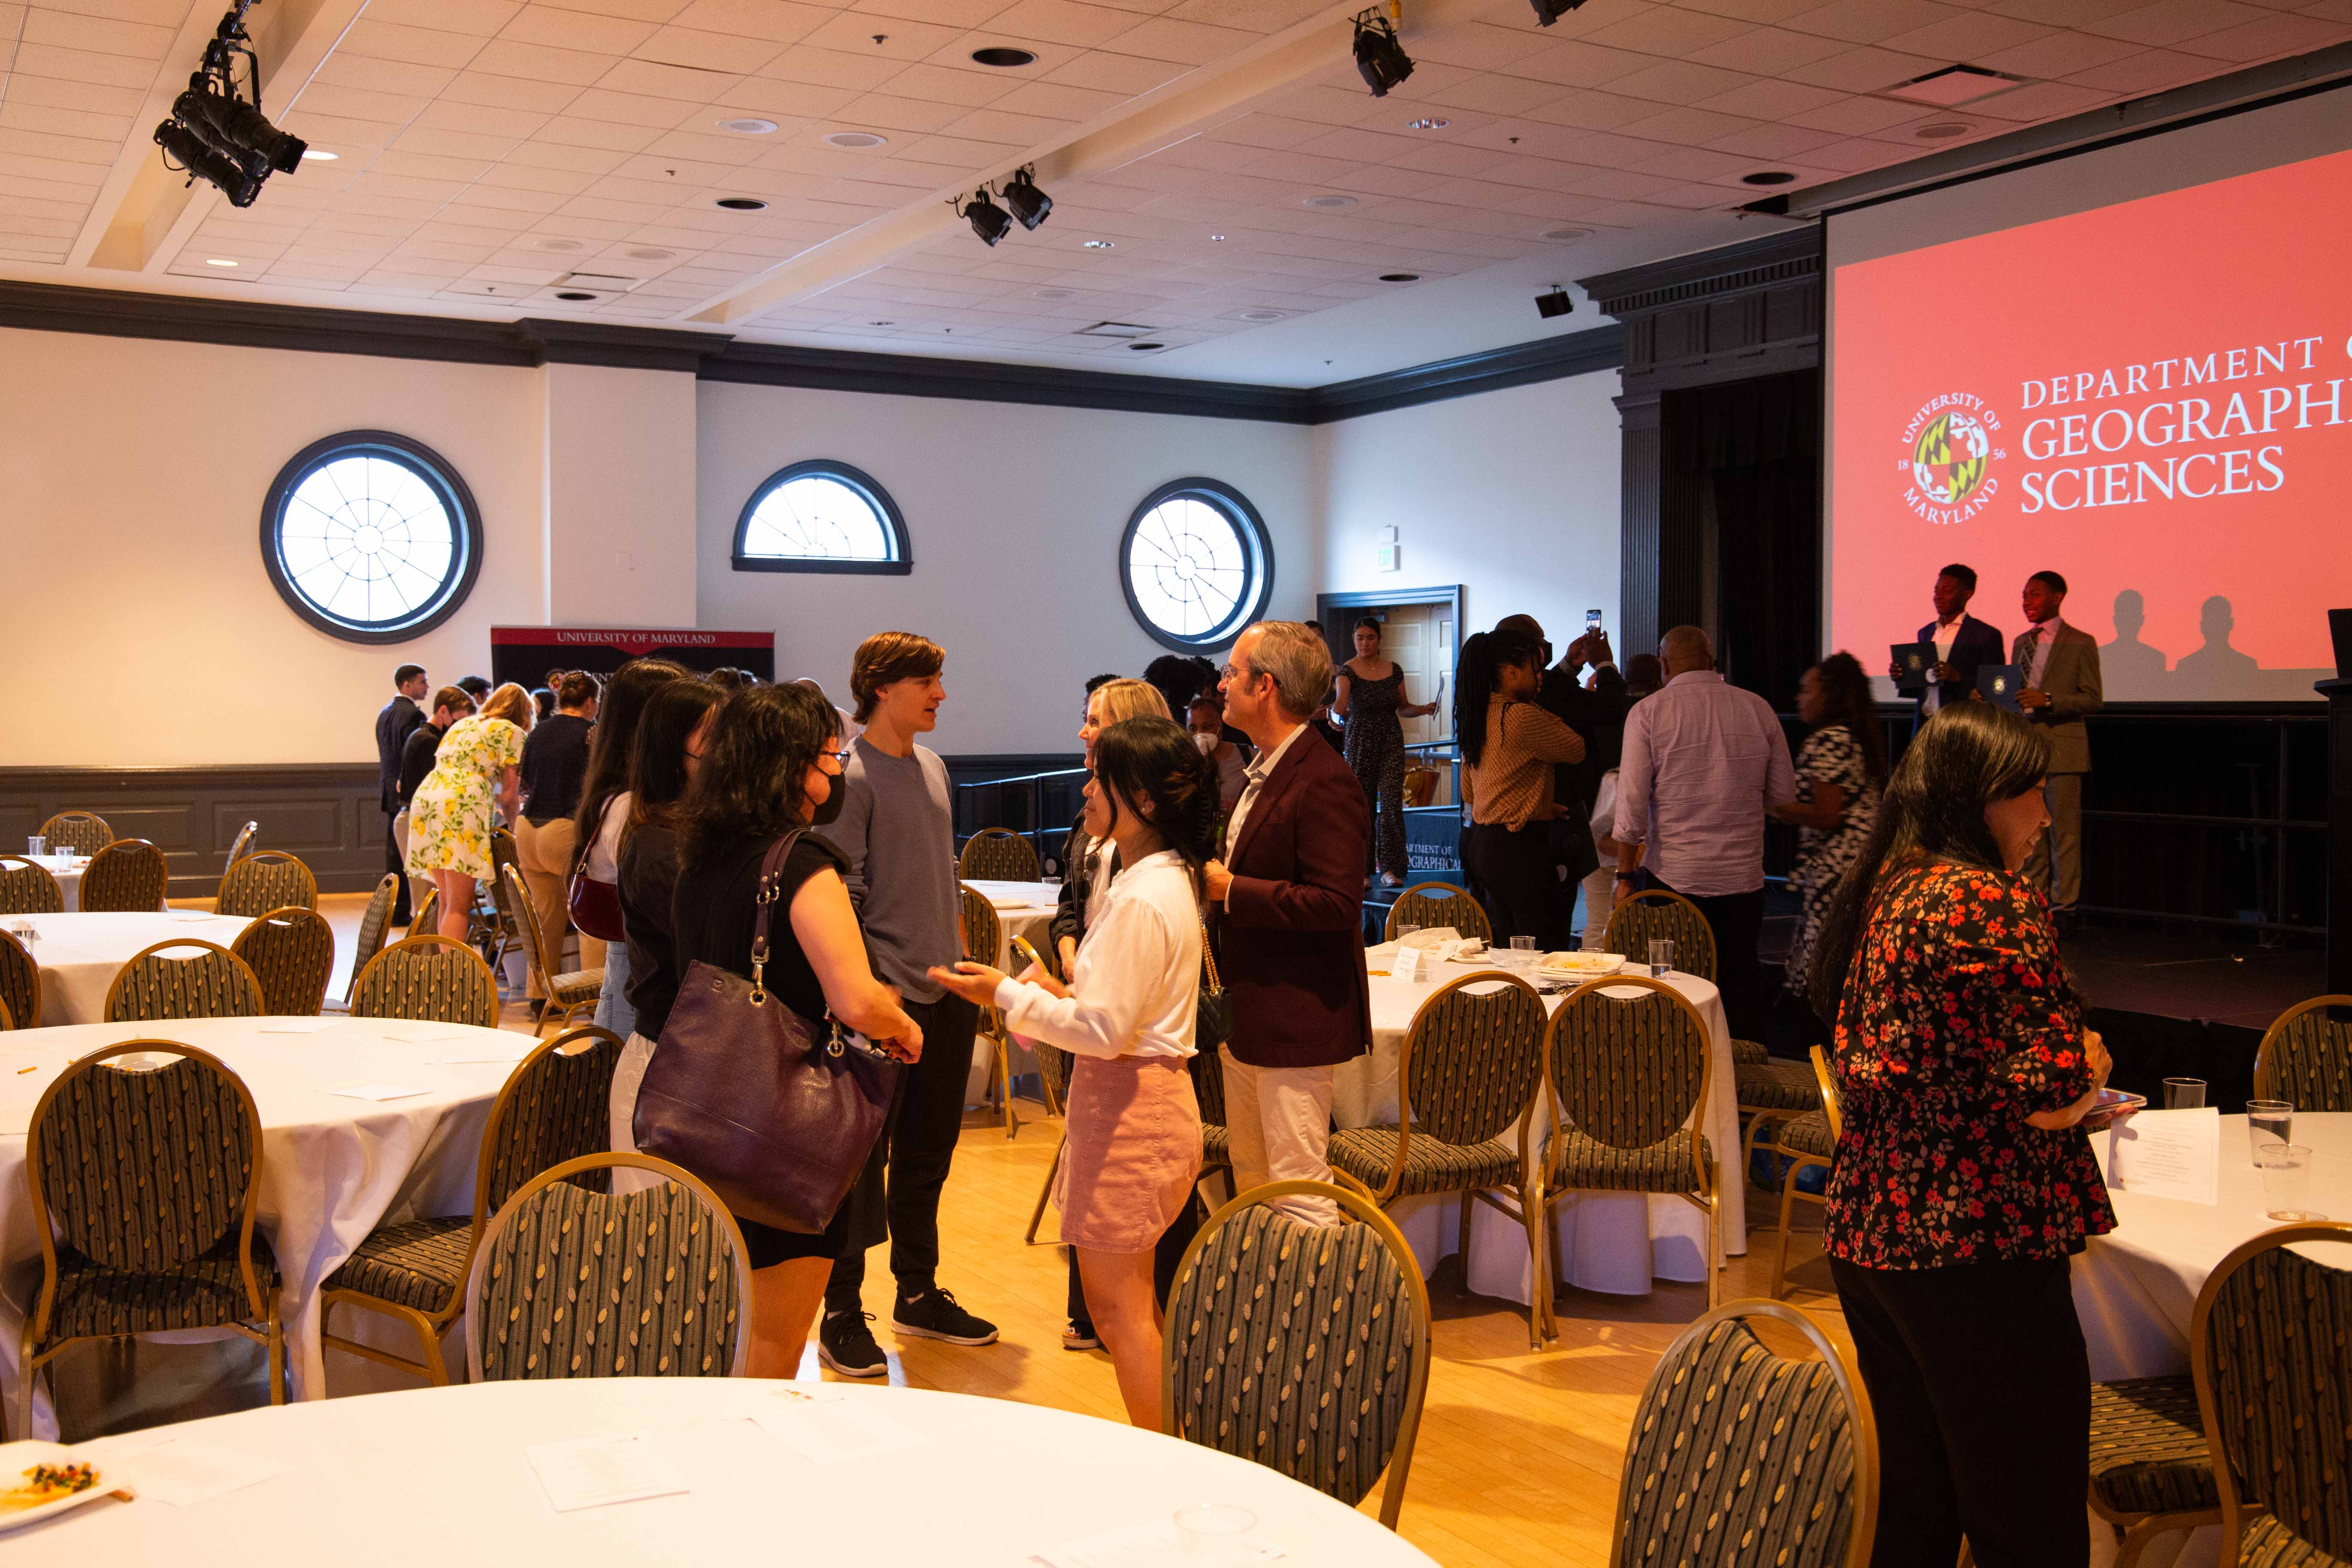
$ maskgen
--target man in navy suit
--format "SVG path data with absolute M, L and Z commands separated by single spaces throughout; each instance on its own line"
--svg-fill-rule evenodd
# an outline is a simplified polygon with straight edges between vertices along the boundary
M 2007 662 L 2007 643 L 1997 627 L 1965 613 L 1978 585 L 1978 574 L 1967 564 L 1954 563 L 1942 568 L 1931 592 L 1937 619 L 1919 628 L 1916 640 L 1934 643 L 1937 653 L 1937 681 L 1919 698 L 1915 723 L 1923 722 L 1944 706 L 1969 696 L 1979 666 L 1997 666 Z M 1890 665 L 1890 675 L 1900 679 L 1900 669 Z

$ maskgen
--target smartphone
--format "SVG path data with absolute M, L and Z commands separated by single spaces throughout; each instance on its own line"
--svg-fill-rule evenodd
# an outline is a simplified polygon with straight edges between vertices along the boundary
M 1028 963 L 1050 973 L 1051 969 L 1041 957 L 1036 949 L 1024 937 L 1015 934 L 1010 941 L 1011 946 Z
M 1603 619 L 1602 612 L 1600 608 L 1588 609 L 1586 622 L 1588 632 L 1601 629 Z

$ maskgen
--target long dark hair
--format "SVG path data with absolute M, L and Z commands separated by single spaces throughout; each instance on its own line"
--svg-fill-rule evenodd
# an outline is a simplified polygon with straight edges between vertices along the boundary
M 1488 710 L 1500 667 L 1533 665 L 1541 659 L 1540 644 L 1533 636 L 1517 628 L 1501 628 L 1471 636 L 1462 644 L 1455 674 L 1454 709 L 1455 741 L 1465 759 L 1474 766 L 1481 760 L 1486 731 Z
M 715 683 L 684 679 L 656 689 L 642 710 L 625 779 L 632 801 L 625 833 L 655 821 L 674 821 L 689 789 L 685 753 L 691 735 L 711 711 L 730 700 L 727 692 Z
M 1812 670 L 1824 698 L 1824 712 L 1819 727 L 1841 724 L 1848 730 L 1862 751 L 1866 778 L 1872 784 L 1884 786 L 1888 772 L 1884 732 L 1867 676 L 1856 658 L 1842 650 L 1825 657 Z
M 690 676 L 685 668 L 667 658 L 641 658 L 625 664 L 606 680 L 591 735 L 590 752 L 575 822 L 576 843 L 584 846 L 592 842 L 599 830 L 604 813 L 611 799 L 627 787 L 626 777 L 638 724 L 646 700 L 658 688 Z
M 1199 751 L 1188 731 L 1171 720 L 1154 715 L 1125 719 L 1106 728 L 1096 741 L 1096 777 L 1109 793 L 1114 821 L 1121 800 L 1137 808 L 1186 867 L 1198 898 L 1202 893 L 1202 869 L 1213 856 L 1220 802 L 1216 764 Z
M 682 815 L 680 865 L 694 866 L 709 854 L 744 839 L 771 840 L 808 824 L 804 778 L 821 752 L 833 749 L 841 732 L 841 716 L 827 699 L 800 684 L 754 686 L 736 695 L 722 707 L 697 783 Z
M 1923 726 L 1895 768 L 1861 856 L 1838 884 L 1819 935 L 1809 979 L 1809 998 L 1818 1016 L 1834 1028 L 1848 974 L 1882 885 L 1893 874 L 1912 866 L 1939 862 L 1997 871 L 2002 869 L 2001 851 L 1983 816 L 1988 805 L 2017 797 L 2042 784 L 2053 753 L 2048 735 L 2021 716 L 1989 702 L 1963 701 L 1944 708 Z

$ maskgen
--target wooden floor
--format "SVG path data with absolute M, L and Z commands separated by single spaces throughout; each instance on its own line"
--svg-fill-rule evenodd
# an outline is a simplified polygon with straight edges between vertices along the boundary
M 1435 1361 L 1401 1523 L 1402 1534 L 1449 1568 L 1605 1563 L 1624 1446 L 1641 1390 L 1658 1355 L 1706 1303 L 1703 1286 L 1662 1284 L 1648 1297 L 1610 1297 L 1562 1289 L 1558 1346 L 1531 1354 L 1524 1309 L 1498 1300 L 1459 1296 L 1451 1261 L 1432 1282 Z M 981 1110 L 969 1113 L 942 1205 L 942 1282 L 969 1309 L 1000 1324 L 1000 1343 L 973 1350 L 919 1340 L 898 1346 L 887 1328 L 890 1279 L 883 1255 L 872 1258 L 866 1300 L 896 1384 L 1011 1399 L 1122 1419 L 1108 1358 L 1061 1350 L 1066 1273 L 1059 1247 L 1022 1245 L 1022 1234 L 1059 1139 L 1059 1124 L 1032 1102 L 1018 1102 L 1024 1124 L 1014 1141 Z M 72 1358 L 59 1383 L 61 1415 L 70 1437 L 259 1404 L 265 1386 L 257 1352 L 242 1344 L 139 1347 L 134 1361 L 92 1353 Z M 1816 1240 L 1817 1211 L 1800 1204 L 1793 1298 L 1851 1352 Z M 1723 1299 L 1763 1294 L 1769 1284 L 1776 1210 L 1761 1194 L 1750 1199 L 1750 1256 L 1731 1260 L 1723 1283 Z M 321 900 L 347 952 L 361 900 L 331 896 Z M 330 1387 L 357 1379 L 361 1363 L 330 1354 Z M 510 1001 L 507 1026 L 529 1029 L 527 1010 Z M 1793 1335 L 1767 1334 L 1777 1348 L 1799 1354 Z M 812 1352 L 802 1376 L 823 1376 Z

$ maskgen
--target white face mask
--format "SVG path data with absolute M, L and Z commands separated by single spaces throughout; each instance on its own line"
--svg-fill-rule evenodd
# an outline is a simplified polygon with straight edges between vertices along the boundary
M 1193 742 L 1200 752 L 1204 755 L 1213 755 L 1220 743 L 1220 736 L 1213 732 L 1194 732 L 1192 736 Z

